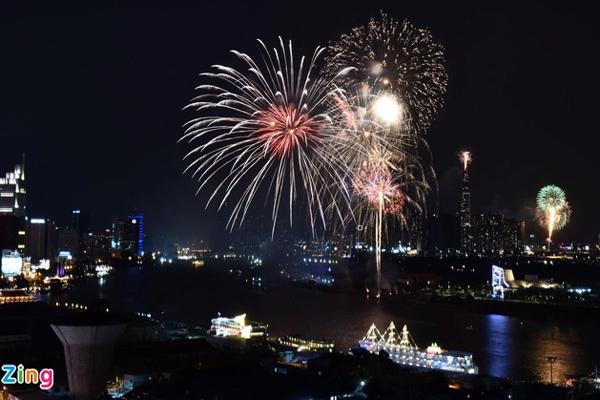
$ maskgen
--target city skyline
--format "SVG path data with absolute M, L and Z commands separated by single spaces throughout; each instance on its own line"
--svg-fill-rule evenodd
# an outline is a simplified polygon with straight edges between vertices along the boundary
M 593 106 L 597 89 L 596 14 L 575 4 L 451 2 L 367 3 L 306 1 L 297 3 L 230 0 L 216 3 L 10 3 L 0 11 L 0 37 L 6 41 L 0 66 L 0 284 L 0 400 L 247 399 L 557 399 L 588 400 L 600 398 L 600 344 L 600 229 Z
M 0 131 L 2 142 L 11 144 L 0 149 L 0 168 L 6 171 L 18 162 L 22 151 L 28 154 L 29 208 L 31 215 L 66 220 L 72 208 L 89 209 L 94 216 L 94 229 L 109 225 L 113 217 L 140 208 L 152 222 L 147 228 L 154 237 L 195 240 L 224 230 L 214 209 L 204 212 L 202 202 L 194 197 L 195 187 L 189 176 L 182 176 L 184 149 L 175 142 L 188 115 L 180 110 L 194 93 L 189 89 L 198 83 L 197 73 L 206 69 L 209 60 L 230 61 L 226 50 L 240 43 L 252 50 L 254 38 L 220 37 L 217 43 L 200 51 L 191 38 L 198 29 L 205 35 L 212 27 L 175 24 L 174 20 L 191 18 L 194 8 L 159 10 L 167 13 L 170 30 L 155 32 L 148 22 L 159 17 L 158 11 L 150 7 L 103 11 L 116 29 L 103 36 L 96 35 L 103 22 L 82 8 L 69 11 L 75 18 L 61 9 L 41 10 L 22 19 L 14 18 L 3 26 L 7 35 L 24 34 L 12 41 L 9 60 L 32 59 L 27 65 L 43 65 L 58 78 L 55 82 L 40 82 L 29 66 L 17 72 L 16 62 L 3 65 L 4 75 L 17 77 L 6 84 L 6 97 L 15 100 L 2 106 L 4 123 Z M 539 49 L 529 45 L 556 34 L 552 22 L 563 18 L 563 11 L 549 6 L 525 6 L 519 18 L 511 15 L 509 5 L 500 10 L 476 9 L 478 21 L 460 20 L 460 8 L 453 10 L 412 5 L 406 8 L 385 10 L 400 18 L 409 18 L 428 28 L 446 46 L 450 79 L 447 103 L 429 134 L 440 190 L 440 212 L 454 213 L 458 210 L 461 170 L 455 156 L 462 147 L 473 151 L 472 192 L 473 214 L 501 212 L 511 217 L 532 220 L 536 190 L 545 184 L 556 184 L 567 189 L 574 211 L 572 223 L 556 237 L 558 241 L 596 241 L 598 233 L 593 182 L 593 171 L 585 164 L 594 146 L 587 145 L 592 139 L 586 130 L 577 128 L 587 120 L 585 95 L 580 84 L 562 85 L 560 96 L 550 96 L 554 91 L 544 83 L 551 77 L 566 78 L 568 61 L 552 56 L 568 48 L 585 49 L 585 36 L 575 41 L 575 29 L 592 29 L 583 12 L 567 9 L 565 36 Z M 59 97 L 49 105 L 30 124 L 24 94 L 33 93 L 34 84 Z M 297 40 L 302 29 L 296 22 L 286 27 L 261 28 L 255 35 L 273 39 L 280 33 Z M 307 44 L 327 44 L 343 27 L 329 24 L 320 31 L 308 34 Z M 257 5 L 255 18 L 281 20 L 292 11 L 284 8 L 263 16 L 264 6 Z M 47 37 L 39 35 L 49 15 L 63 26 Z M 244 19 L 239 9 L 227 15 L 244 29 L 256 23 Z M 345 20 L 366 23 L 361 14 L 327 7 L 345 14 Z M 69 27 L 82 30 L 81 37 L 64 36 Z M 98 122 L 82 135 L 80 129 L 88 119 Z M 446 11 L 463 23 L 454 25 L 446 21 Z M 554 152 L 564 140 L 571 145 L 558 155 Z M 211 12 L 225 17 L 225 12 L 216 6 Z M 152 75 L 163 77 L 153 89 Z M 92 97 L 87 108 L 78 99 Z M 529 18 L 539 13 L 543 16 L 533 24 Z M 108 74 L 114 77 L 108 86 L 103 84 Z M 317 22 L 327 18 L 323 15 L 311 15 Z M 68 56 L 77 47 L 77 60 Z M 477 56 L 470 56 L 468 49 L 477 49 Z M 106 104 L 109 111 L 94 111 Z M 25 10 L 13 9 L 15 17 Z M 114 54 L 109 63 L 102 58 Z M 566 128 L 573 130 L 565 140 Z M 81 46 L 87 40 L 95 46 Z M 44 51 L 49 45 L 55 52 Z

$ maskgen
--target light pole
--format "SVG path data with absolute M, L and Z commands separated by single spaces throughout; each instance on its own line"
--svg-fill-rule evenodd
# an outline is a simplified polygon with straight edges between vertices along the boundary
M 547 361 L 550 365 L 550 383 L 552 386 L 553 382 L 553 364 L 556 363 L 557 359 L 557 357 L 555 356 L 547 356 Z

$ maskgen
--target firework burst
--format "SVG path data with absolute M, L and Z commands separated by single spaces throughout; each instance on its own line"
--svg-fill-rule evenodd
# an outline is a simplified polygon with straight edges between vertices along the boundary
M 538 193 L 536 199 L 537 206 L 536 211 L 536 217 L 541 225 L 547 228 L 548 234 L 547 242 L 551 242 L 553 232 L 562 229 L 568 224 L 571 214 L 571 209 L 566 199 L 566 194 L 564 190 L 557 186 L 553 185 L 549 185 L 542 188 Z
M 330 105 L 339 90 L 317 74 L 316 63 L 324 49 L 318 47 L 310 59 L 300 58 L 299 62 L 295 61 L 291 42 L 286 46 L 280 37 L 279 46 L 270 52 L 262 41 L 258 40 L 262 62 L 256 62 L 249 55 L 233 50 L 233 54 L 246 66 L 245 70 L 219 65 L 212 66 L 214 71 L 201 74 L 201 78 L 210 81 L 197 87 L 199 93 L 188 106 L 201 115 L 188 122 L 182 139 L 192 144 L 199 143 L 185 156 L 190 162 L 187 168 L 199 182 L 198 192 L 211 183 L 216 185 L 207 202 L 207 206 L 219 197 L 219 210 L 231 201 L 233 207 L 227 226 L 231 229 L 237 225 L 241 225 L 249 208 L 256 198 L 257 193 L 266 191 L 272 202 L 273 234 L 282 204 L 287 198 L 290 224 L 292 223 L 292 212 L 300 190 L 306 201 L 313 234 L 317 219 L 325 224 L 324 205 L 331 204 L 328 198 L 345 198 L 347 191 L 345 179 L 346 169 L 331 142 L 338 140 L 329 115 Z
M 382 12 L 379 19 L 371 18 L 367 25 L 354 28 L 350 33 L 343 34 L 339 40 L 331 43 L 327 58 L 328 69 L 331 75 L 336 75 L 345 69 L 346 73 L 339 75 L 339 80 L 347 87 L 367 85 L 380 89 L 384 88 L 394 91 L 408 108 L 408 114 L 415 130 L 420 133 L 424 133 L 437 113 L 442 108 L 448 80 L 445 64 L 443 47 L 434 40 L 430 32 L 424 29 L 419 29 L 406 20 L 399 22 Z

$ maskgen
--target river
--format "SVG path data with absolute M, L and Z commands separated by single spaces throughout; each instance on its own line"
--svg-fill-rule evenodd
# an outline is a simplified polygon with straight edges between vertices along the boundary
M 178 320 L 201 326 L 208 326 L 211 318 L 219 313 L 228 316 L 247 312 L 249 319 L 269 323 L 269 333 L 276 335 L 294 334 L 334 340 L 338 348 L 345 349 L 355 345 L 364 335 L 373 321 L 382 332 L 392 320 L 399 329 L 406 323 L 417 344 L 424 347 L 435 341 L 444 348 L 471 352 L 482 373 L 494 376 L 519 379 L 537 378 L 550 382 L 550 367 L 547 356 L 558 357 L 553 369 L 553 382 L 563 382 L 566 376 L 587 374 L 593 370 L 600 357 L 600 327 L 597 321 L 580 320 L 549 320 L 467 312 L 461 310 L 460 306 L 422 304 L 410 305 L 397 301 L 373 301 L 355 293 L 334 292 L 293 286 L 286 284 L 272 285 L 263 290 L 227 275 L 181 266 L 134 268 L 114 271 L 104 279 L 88 279 L 77 282 L 72 290 L 56 299 L 88 303 L 98 298 L 106 299 L 114 310 L 149 313 L 163 319 Z

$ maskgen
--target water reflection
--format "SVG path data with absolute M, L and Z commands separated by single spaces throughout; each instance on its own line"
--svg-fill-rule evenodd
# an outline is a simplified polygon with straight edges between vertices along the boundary
M 334 340 L 337 346 L 344 350 L 356 345 L 373 322 L 382 330 L 393 320 L 398 328 L 406 323 L 418 344 L 424 347 L 435 340 L 445 348 L 472 352 L 482 374 L 528 380 L 535 376 L 550 382 L 550 372 L 547 356 L 556 356 L 557 360 L 553 367 L 553 379 L 563 381 L 564 375 L 580 375 L 589 373 L 600 358 L 600 346 L 594 339 L 600 335 L 600 327 L 592 321 L 571 319 L 567 322 L 528 318 L 515 318 L 499 315 L 470 313 L 456 306 L 440 304 L 406 304 L 400 301 L 374 302 L 353 294 L 329 292 L 296 287 L 269 285 L 267 289 L 258 291 L 245 283 L 208 274 L 202 269 L 156 269 L 142 270 L 135 268 L 122 271 L 114 271 L 101 286 L 97 279 L 77 283 L 76 287 L 65 296 L 54 301 L 67 301 L 88 304 L 96 298 L 106 298 L 112 309 L 149 313 L 171 320 L 179 320 L 205 327 L 219 310 L 223 315 L 234 315 L 246 312 L 252 320 L 268 322 L 270 334 L 279 335 L 295 333 L 311 337 L 319 337 Z
M 510 372 L 513 362 L 512 357 L 514 334 L 514 323 L 510 317 L 494 314 L 489 314 L 484 317 L 484 328 L 483 332 L 484 338 L 484 348 L 488 356 L 484 359 L 485 364 L 479 366 L 491 375 L 501 377 L 511 376 Z

